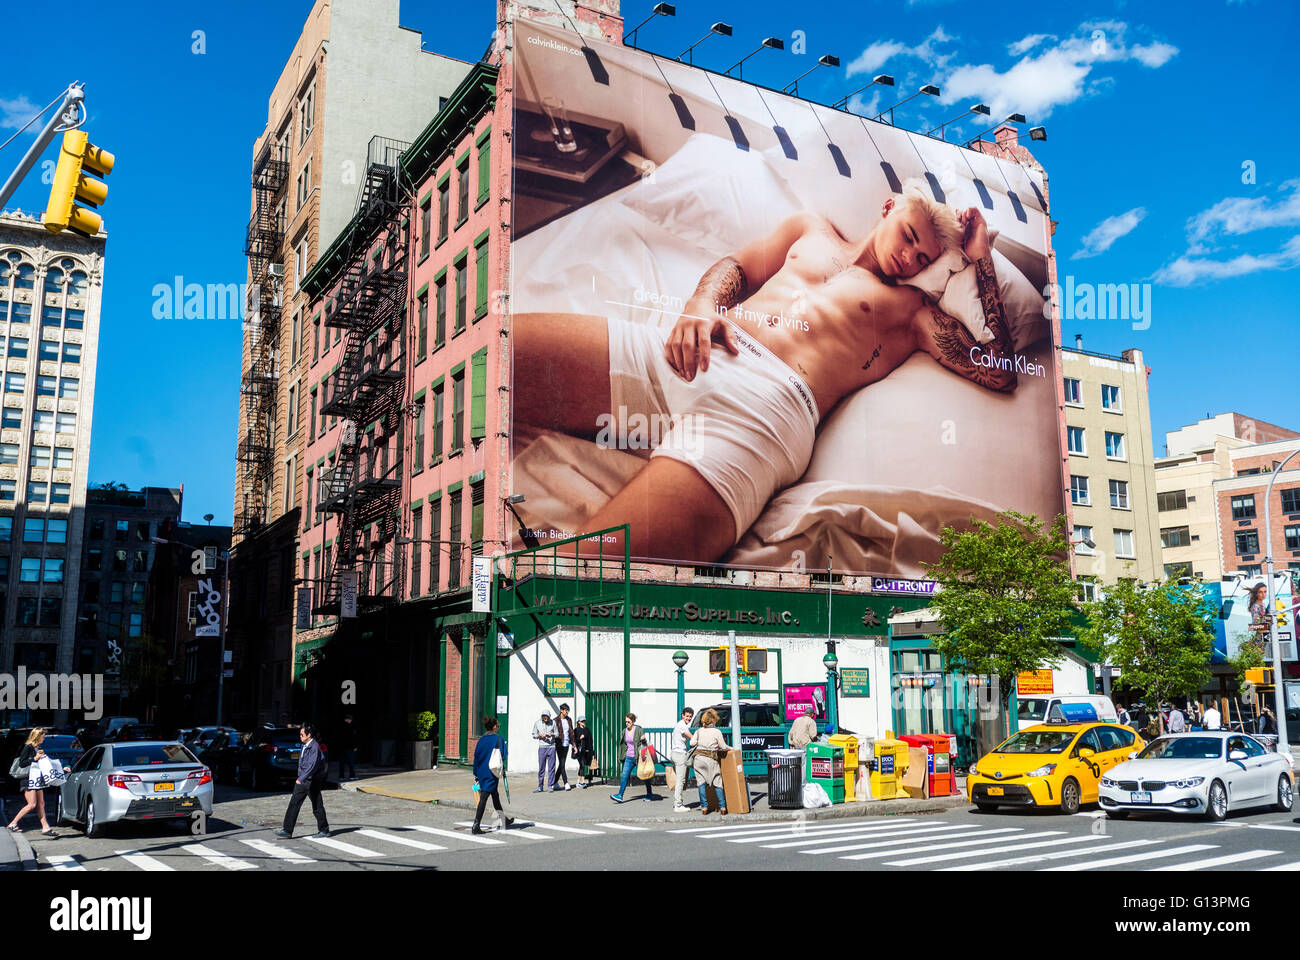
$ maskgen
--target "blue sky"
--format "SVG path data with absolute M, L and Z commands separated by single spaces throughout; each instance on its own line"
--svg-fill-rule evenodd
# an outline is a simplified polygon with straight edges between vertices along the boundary
M 1295 303 L 1300 287 L 1300 143 L 1289 86 L 1300 14 L 1291 0 L 1071 4 L 942 2 L 789 4 L 762 0 L 680 0 L 676 19 L 657 18 L 639 33 L 639 46 L 674 57 L 719 19 L 735 26 L 733 38 L 712 38 L 699 48 L 697 62 L 721 71 L 772 34 L 786 40 L 786 52 L 766 51 L 746 63 L 745 78 L 779 88 L 827 52 L 842 58 L 840 70 L 820 69 L 800 84 L 801 95 L 829 103 L 884 71 L 898 78 L 898 98 L 925 82 L 941 85 L 943 97 L 915 99 L 895 117 L 900 125 L 924 131 L 982 99 L 999 115 L 1018 110 L 1048 129 L 1049 141 L 1031 145 L 1049 173 L 1060 277 L 1080 283 L 1151 283 L 1150 326 L 1136 331 L 1127 320 L 1064 321 L 1065 343 L 1082 333 L 1086 349 L 1109 353 L 1140 347 L 1151 370 L 1151 412 L 1158 453 L 1166 430 L 1225 409 L 1300 428 L 1296 383 Z M 242 282 L 251 143 L 263 124 L 267 95 L 311 5 L 309 0 L 207 4 L 137 3 L 130 8 L 67 2 L 65 23 L 100 25 L 94 36 L 68 42 L 91 55 L 50 57 L 51 20 L 27 4 L 10 17 L 0 91 L 0 140 L 74 79 L 86 80 L 91 140 L 118 154 L 104 213 L 109 242 L 89 478 L 139 485 L 185 485 L 185 519 L 231 521 L 240 354 L 239 321 L 155 320 L 152 288 L 178 275 L 197 283 Z M 493 3 L 402 0 L 403 25 L 423 30 L 431 48 L 469 61 L 483 54 L 494 26 Z M 9 206 L 42 210 L 49 189 L 33 175 Z M 7 174 L 30 140 L 24 136 L 0 152 L 0 167 Z M 651 2 L 624 0 L 629 27 L 650 13 Z M 194 54 L 194 31 L 203 31 L 204 53 Z M 893 101 L 873 98 L 858 105 L 880 109 Z M 950 140 L 978 128 L 950 127 Z

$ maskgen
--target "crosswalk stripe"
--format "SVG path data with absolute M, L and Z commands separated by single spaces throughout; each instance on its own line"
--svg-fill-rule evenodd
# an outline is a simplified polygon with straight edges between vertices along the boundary
M 1260 872 L 1298 871 L 1300 871 L 1300 862 L 1294 862 L 1263 868 L 1262 867 Z
M 1017 836 L 989 836 L 977 833 L 954 835 L 963 838 L 954 840 L 952 836 L 921 838 L 926 841 L 939 841 L 910 849 L 881 851 L 873 850 L 865 853 L 839 858 L 846 860 L 865 860 L 888 856 L 908 855 L 936 851 L 948 851 L 952 849 L 1020 841 L 1045 836 L 1059 835 L 1062 831 L 1041 831 L 1037 833 L 1024 833 L 1017 829 Z M 925 862 L 926 857 L 899 861 L 889 861 L 889 865 Z M 984 855 L 991 851 L 979 850 L 962 855 Z M 1007 830 L 993 830 L 985 833 L 1006 834 Z M 940 855 L 937 859 L 943 859 L 945 855 Z
M 888 861 L 887 865 L 896 866 L 901 865 L 937 863 L 949 860 L 955 860 L 975 856 L 982 856 L 1059 845 L 1093 841 L 1098 838 L 1090 835 L 1045 841 L 1041 840 L 1030 843 L 1012 843 L 1011 845 L 986 849 L 961 851 L 956 853 L 946 853 L 900 861 Z M 1048 831 L 1040 834 L 1025 834 L 1019 837 L 999 838 L 1003 840 L 1019 841 L 1037 837 L 1057 835 L 1062 831 Z M 969 845 L 974 846 L 986 841 L 974 841 Z M 952 846 L 962 846 L 965 844 L 955 844 Z
M 584 828 L 579 828 L 555 824 L 532 821 L 524 821 L 532 826 L 540 827 L 547 830 L 551 830 L 582 835 L 603 835 L 604 831 Z
M 882 824 L 868 825 L 864 824 L 832 827 L 817 825 L 757 833 L 752 835 L 748 834 L 738 837 L 731 835 L 723 835 L 717 838 L 733 843 L 756 843 L 773 840 L 822 836 L 832 836 L 857 833 L 865 833 L 869 835 L 880 833 L 897 833 L 920 828 L 920 824 Z M 700 835 L 700 839 L 713 839 L 716 835 Z
M 156 872 L 174 872 L 174 868 L 152 857 L 133 850 L 117 850 L 116 854 L 134 866 L 142 870 Z
M 209 862 L 229 870 L 237 870 L 256 869 L 256 865 L 221 853 L 201 843 L 183 844 L 180 849 L 186 852 L 199 857 Z
M 478 836 L 435 828 L 416 824 L 411 828 L 423 832 L 458 840 L 488 845 L 504 845 L 505 841 L 483 836 Z
M 1193 853 L 1218 848 L 1213 844 L 1194 844 L 1178 847 L 1163 849 L 1142 854 L 1137 854 L 1045 868 L 1047 872 L 1086 870 L 1104 866 L 1118 865 L 1168 857 L 1188 853 Z
M 1191 870 L 1196 870 L 1234 863 L 1260 859 L 1279 854 L 1281 851 L 1269 850 L 1251 850 L 1212 858 L 1152 868 L 1152 872 Z
M 921 835 L 943 833 L 956 830 L 982 830 L 986 828 L 968 824 L 963 825 L 941 825 L 883 832 L 860 832 L 840 835 L 820 836 L 763 845 L 764 849 L 781 849 L 802 846 L 813 846 L 863 840 L 888 840 L 892 843 L 894 837 L 906 837 L 910 839 L 925 840 L 930 838 Z M 866 845 L 852 848 L 864 849 Z
M 609 822 L 597 822 L 596 826 L 619 830 L 634 831 L 645 831 L 650 829 L 646 827 L 634 826 Z
M 1086 855 L 1091 851 L 1067 850 L 1050 853 L 1038 854 L 993 861 L 958 865 L 940 868 L 943 872 L 972 871 L 988 870 L 1003 867 Z M 1137 847 L 1150 846 L 1160 841 L 1144 839 L 1116 843 L 1108 842 L 1105 845 L 1106 852 Z M 1105 836 L 1096 836 L 1096 840 L 1106 840 Z
M 1255 829 L 1260 829 L 1291 832 L 1300 832 L 1300 826 L 1287 825 L 1283 824 L 1241 824 L 1244 826 Z
M 46 860 L 53 866 L 56 871 L 85 871 L 85 868 L 79 860 L 72 856 L 68 855 L 55 855 L 46 855 Z
M 748 831 L 780 827 L 784 823 L 787 827 L 801 821 L 799 817 L 791 817 L 786 821 L 716 825 L 666 831 L 671 834 L 693 834 L 724 831 Z M 916 818 L 896 816 L 889 819 L 900 822 L 913 820 Z M 876 818 L 860 819 L 853 821 L 861 825 Z
M 912 836 L 898 841 L 890 840 L 887 845 L 892 847 L 912 843 L 924 843 L 945 841 L 965 837 L 990 836 L 996 834 L 1021 833 L 1024 828 L 987 828 L 970 825 L 962 825 L 950 828 L 960 832 Z M 835 847 L 813 850 L 801 851 L 809 855 L 837 854 L 864 850 L 869 851 L 883 848 L 887 844 L 878 841 L 874 842 L 858 843 Z M 868 858 L 874 854 L 866 854 L 863 858 Z M 999 836 L 998 840 L 1011 838 Z M 888 851 L 893 854 L 899 851 Z
M 361 835 L 388 842 L 426 851 L 440 851 L 448 849 L 443 846 L 402 836 L 384 831 L 372 829 L 361 829 L 355 832 Z
M 308 836 L 307 841 L 331 848 L 353 856 L 366 858 L 383 857 L 382 853 L 334 839 Z
M 274 858 L 296 863 L 316 863 L 317 861 L 286 848 L 265 840 L 239 838 L 240 842 L 259 852 Z
M 541 833 L 531 829 L 527 829 L 520 827 L 516 827 L 510 830 L 510 836 L 524 838 L 531 840 L 553 840 L 555 838 L 547 834 Z M 473 821 L 457 821 L 454 825 L 466 827 L 473 827 Z M 492 833 L 501 832 L 499 828 L 492 828 L 487 832 Z

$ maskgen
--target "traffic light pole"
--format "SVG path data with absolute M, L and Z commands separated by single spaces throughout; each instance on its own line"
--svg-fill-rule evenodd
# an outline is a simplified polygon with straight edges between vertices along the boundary
M 66 89 L 61 106 L 50 119 L 18 165 L 0 189 L 0 209 L 4 208 L 17 188 L 52 141 L 56 133 L 80 127 L 84 119 L 84 91 L 82 85 L 74 83 Z
M 1272 472 L 1266 490 L 1264 505 L 1265 573 L 1266 577 L 1268 612 L 1270 618 L 1271 656 L 1273 669 L 1274 709 L 1278 732 L 1278 753 L 1289 752 L 1288 728 L 1285 707 L 1285 694 L 1278 628 L 1274 582 L 1274 565 L 1271 520 L 1271 494 L 1274 483 L 1289 461 L 1300 454 L 1299 448 L 1286 457 Z M 1293 645 L 1296 641 L 1296 629 L 1292 627 Z
M 736 635 L 734 630 L 729 630 L 728 635 L 729 657 L 729 670 L 731 689 L 731 722 L 732 748 L 738 750 L 741 746 L 740 732 L 741 728 L 741 723 L 739 703 L 739 675 L 737 657 Z

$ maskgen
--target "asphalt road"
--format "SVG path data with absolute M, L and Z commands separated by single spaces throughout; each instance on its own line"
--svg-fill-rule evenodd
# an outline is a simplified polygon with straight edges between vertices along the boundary
M 1269 810 L 1232 815 L 1223 825 L 1159 814 L 1111 822 L 1089 808 L 1072 818 L 1046 811 L 981 813 L 965 807 L 931 815 L 871 817 L 817 821 L 795 816 L 787 823 L 746 823 L 739 817 L 704 819 L 694 812 L 671 824 L 613 820 L 529 823 L 521 819 L 513 829 L 476 838 L 469 833 L 470 812 L 339 790 L 324 794 L 332 832 L 326 840 L 307 839 L 316 830 L 308 805 L 304 805 L 294 839 L 282 842 L 272 835 L 282 819 L 288 791 L 264 795 L 221 784 L 206 836 L 193 836 L 186 825 L 138 823 L 111 824 L 103 838 L 87 839 L 77 827 L 58 828 L 56 838 L 42 838 L 30 818 L 26 829 L 43 871 L 277 871 L 528 870 L 586 869 L 703 870 L 1250 870 L 1300 870 L 1300 817 Z

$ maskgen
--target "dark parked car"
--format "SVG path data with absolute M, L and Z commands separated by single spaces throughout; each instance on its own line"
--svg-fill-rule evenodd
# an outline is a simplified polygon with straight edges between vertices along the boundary
M 199 743 L 189 744 L 191 750 L 195 752 L 201 762 L 212 770 L 217 783 L 231 783 L 235 782 L 240 752 L 248 735 L 232 730 L 224 730 Z
M 258 791 L 271 789 L 287 781 L 291 782 L 296 778 L 299 757 L 301 753 L 300 727 L 264 728 L 253 730 L 238 754 L 237 773 L 239 784 Z M 321 747 L 323 753 L 326 749 L 322 742 Z
M 120 743 L 138 741 L 156 741 L 160 740 L 157 728 L 154 724 L 128 724 L 118 728 L 106 737 L 104 742 L 115 743 Z

